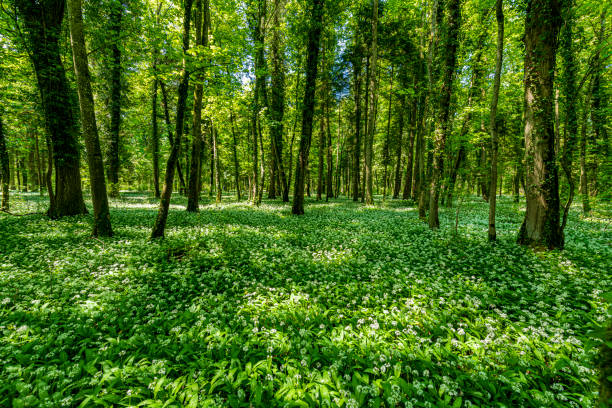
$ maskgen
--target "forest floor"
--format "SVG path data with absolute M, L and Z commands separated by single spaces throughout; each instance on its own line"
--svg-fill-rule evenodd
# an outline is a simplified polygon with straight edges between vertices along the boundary
M 497 244 L 486 241 L 488 204 L 474 197 L 461 202 L 457 232 L 455 228 L 456 208 L 441 210 L 442 231 L 432 232 L 418 219 L 415 207 L 391 200 L 370 208 L 342 198 L 323 204 L 308 199 L 305 217 L 290 216 L 290 207 L 277 201 L 266 201 L 258 208 L 232 201 L 218 206 L 206 201 L 197 215 L 184 212 L 185 197 L 173 198 L 165 241 L 148 241 L 158 202 L 145 194 L 124 194 L 121 200 L 111 201 L 114 238 L 93 239 L 90 235 L 91 215 L 52 221 L 41 215 L 18 217 L 0 214 L 0 406 L 26 407 L 77 406 L 223 406 L 452 407 L 485 406 L 593 406 L 597 393 L 596 351 L 588 333 L 606 317 L 603 293 L 612 290 L 612 206 L 599 203 L 592 217 L 580 218 L 578 205 L 572 213 L 566 232 L 566 250 L 539 254 L 514 244 L 524 209 L 507 196 L 499 199 Z M 46 204 L 36 193 L 12 195 L 14 212 L 44 211 Z

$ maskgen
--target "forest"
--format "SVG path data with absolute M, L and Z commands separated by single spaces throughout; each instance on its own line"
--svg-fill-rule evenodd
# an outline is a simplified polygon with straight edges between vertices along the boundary
M 585 0 L 0 0 L 0 407 L 38 407 L 612 407 L 612 162 L 609 155 L 612 2 Z

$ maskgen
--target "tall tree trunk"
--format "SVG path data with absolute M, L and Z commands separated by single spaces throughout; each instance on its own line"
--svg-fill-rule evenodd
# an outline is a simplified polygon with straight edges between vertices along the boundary
M 396 134 L 395 168 L 394 173 L 394 180 L 393 199 L 398 199 L 401 188 L 401 171 L 403 134 L 404 120 L 405 100 L 405 96 L 401 95 L 400 98 L 400 107 L 398 117 L 398 128 Z M 414 134 L 413 133 L 408 145 L 412 144 L 412 148 L 408 147 L 408 155 L 412 157 L 410 152 L 414 152 Z M 412 174 L 412 163 L 410 170 Z M 408 192 L 410 191 L 410 187 L 408 187 Z
M 389 164 L 390 159 L 389 154 L 389 149 L 390 139 L 392 103 L 393 85 L 393 78 L 394 66 L 392 66 L 391 73 L 390 84 L 390 88 L 388 98 L 388 113 L 386 135 L 385 141 L 383 147 L 383 164 L 384 168 L 383 175 L 383 201 L 386 197 L 387 182 L 388 176 L 387 172 Z
M 272 62 L 271 79 L 271 94 L 270 107 L 271 125 L 270 130 L 273 154 L 272 159 L 272 169 L 279 172 L 282 198 L 283 202 L 289 202 L 289 187 L 283 159 L 283 123 L 285 103 L 285 67 L 284 63 L 280 25 L 280 16 L 283 10 L 281 10 L 282 4 L 282 0 L 275 0 L 275 11 L 273 17 L 273 29 L 271 43 L 271 58 Z M 273 184 L 274 174 L 271 174 L 271 188 Z M 270 189 L 271 195 L 275 195 L 275 191 Z
M 90 79 L 83 27 L 82 10 L 81 0 L 68 0 L 68 10 L 71 44 L 78 91 L 82 127 L 86 146 L 90 179 L 94 219 L 92 236 L 112 236 L 112 232 L 104 172 L 104 166 L 97 129 L 93 96 Z
M 111 6 L 109 30 L 111 37 L 111 61 L 110 84 L 111 91 L 110 98 L 110 141 L 108 163 L 108 178 L 110 185 L 110 197 L 119 197 L 119 137 L 121 117 L 121 74 L 122 76 L 120 41 L 123 5 L 121 0 L 114 0 Z
M 2 119 L 2 112 L 0 109 L 0 179 L 2 190 L 2 200 L 0 206 L 0 210 L 9 210 L 10 205 L 9 192 L 10 177 L 9 160 L 8 151 L 7 151 L 5 138 Z
M 604 75 L 606 63 L 606 58 L 601 58 L 601 50 L 605 49 L 604 44 L 607 39 L 605 30 L 606 14 L 607 9 L 604 7 L 600 17 L 600 28 L 597 34 L 597 51 L 593 63 L 594 68 L 592 90 L 591 116 L 593 135 L 593 147 L 596 153 L 593 158 L 592 165 L 592 194 L 596 195 L 601 191 L 608 191 L 608 178 L 599 179 L 599 168 L 598 157 L 605 158 L 602 164 L 603 170 L 602 174 L 610 174 L 611 167 L 609 155 L 607 127 L 609 122 L 608 97 L 608 92 L 609 86 Z
M 221 202 L 222 196 L 222 191 L 220 173 L 219 155 L 218 148 L 218 139 L 217 130 L 215 126 L 211 126 L 212 142 L 212 148 L 214 167 L 215 178 L 216 200 L 217 204 Z
M 43 195 L 43 191 L 44 181 L 42 174 L 42 168 L 40 151 L 39 144 L 39 138 L 38 133 L 35 133 L 34 138 L 35 136 L 35 153 L 36 167 L 38 187 L 39 192 L 41 196 Z
M 304 214 L 304 188 L 307 164 L 311 142 L 312 130 L 312 125 L 314 113 L 316 82 L 320 39 L 321 35 L 324 4 L 324 0 L 312 0 L 310 24 L 308 35 L 306 70 L 306 80 L 302 110 L 302 127 L 300 141 L 300 147 L 298 157 L 298 162 L 296 168 L 296 176 L 292 209 L 292 213 L 296 215 Z
M 52 219 L 70 215 L 83 214 L 87 212 L 83 199 L 81 183 L 77 125 L 73 113 L 70 90 L 60 58 L 59 39 L 65 7 L 65 0 L 49 0 L 42 2 L 34 2 L 27 0 L 15 0 L 17 8 L 24 22 L 26 39 L 29 46 L 36 75 L 47 129 L 53 144 L 53 156 L 55 164 L 55 196 L 47 213 Z
M 562 168 L 568 181 L 569 187 L 568 198 L 563 210 L 563 215 L 560 228 L 562 235 L 566 225 L 570 208 L 573 201 L 575 190 L 575 182 L 572 175 L 573 155 L 576 147 L 578 127 L 576 107 L 578 103 L 578 92 L 576 83 L 577 67 L 575 60 L 573 41 L 574 11 L 574 3 L 570 0 L 564 6 L 563 26 L 560 35 L 560 53 L 562 61 L 563 69 L 561 77 L 561 85 L 563 92 L 563 107 L 565 119 L 564 134 L 564 140 L 560 162 Z
M 589 214 L 591 210 L 589 199 L 589 194 L 588 179 L 586 158 L 587 148 L 587 131 L 588 123 L 587 119 L 590 106 L 590 92 L 587 92 L 584 98 L 582 118 L 581 121 L 580 155 L 580 190 L 583 210 L 583 214 Z
M 160 198 L 159 173 L 159 157 L 160 153 L 159 148 L 159 135 L 157 117 L 157 94 L 158 82 L 157 75 L 155 75 L 152 88 L 152 102 L 151 119 L 152 127 L 151 146 L 152 156 L 153 176 L 154 190 L 155 198 Z M 154 62 L 154 72 L 156 68 L 156 64 Z
M 496 17 L 498 29 L 497 40 L 496 61 L 490 112 L 491 157 L 491 182 L 489 190 L 492 193 L 489 199 L 489 226 L 488 235 L 489 241 L 496 241 L 496 227 L 495 223 L 497 179 L 497 159 L 498 151 L 497 128 L 496 121 L 499 93 L 503 55 L 504 27 L 504 20 L 502 0 L 496 0 Z
M 439 229 L 438 205 L 440 182 L 443 166 L 443 158 L 447 136 L 449 129 L 450 104 L 452 93 L 452 88 L 457 57 L 460 10 L 460 0 L 449 0 L 448 5 L 448 15 L 447 20 L 448 30 L 445 40 L 445 51 L 443 80 L 435 131 L 435 141 L 429 203 L 429 225 L 431 229 Z
M 325 108 L 326 112 L 325 117 L 326 126 L 327 142 L 327 157 L 326 164 L 327 168 L 326 179 L 326 201 L 334 197 L 333 182 L 333 163 L 332 138 L 330 124 L 330 110 L 329 93 L 329 89 L 326 93 L 326 99 Z
M 240 172 L 239 165 L 237 150 L 237 138 L 235 126 L 235 118 L 233 108 L 233 106 L 230 106 L 230 115 L 232 135 L 232 150 L 234 165 L 234 175 L 237 192 L 237 200 L 240 201 L 241 199 L 241 190 L 240 186 L 239 177 Z
M 417 126 L 417 103 L 416 98 L 411 105 L 409 113 L 409 139 L 405 173 L 404 178 L 404 188 L 402 196 L 402 199 L 406 200 L 410 199 L 411 193 L 411 188 L 413 184 L 414 148 Z M 403 112 L 400 115 L 400 131 L 402 131 L 403 123 Z M 405 109 L 403 105 L 405 104 L 405 98 L 402 102 L 402 111 Z M 418 174 L 418 171 L 414 171 L 415 174 Z
M 362 86 L 361 82 L 362 78 L 361 69 L 361 57 L 358 50 L 356 50 L 357 55 L 353 57 L 352 65 L 353 64 L 354 97 L 355 101 L 355 125 L 352 150 L 353 154 L 352 162 L 353 166 L 352 173 L 352 185 L 353 201 L 357 202 L 359 198 L 360 174 L 361 150 L 361 90 Z M 355 45 L 356 49 L 359 45 Z
M 322 199 L 323 185 L 324 163 L 324 159 L 325 145 L 326 139 L 324 122 L 323 115 L 323 107 L 321 102 L 320 104 L 320 112 L 321 112 L 319 120 L 319 136 L 318 157 L 317 180 L 316 200 L 319 201 Z M 321 96 L 320 101 L 323 99 Z
M 557 0 L 530 0 L 528 3 L 525 26 L 525 138 L 527 185 L 526 195 L 527 201 L 525 218 L 519 232 L 518 244 L 554 249 L 563 247 L 564 242 L 559 223 L 559 209 L 558 170 L 556 162 L 554 134 L 553 89 L 557 39 L 561 23 L 561 3 Z
M 188 201 L 186 210 L 190 212 L 197 212 L 199 208 L 199 198 L 201 182 L 200 176 L 201 172 L 202 144 L 202 136 L 201 121 L 203 90 L 203 77 L 200 73 L 196 79 L 194 90 L 193 121 L 192 128 L 192 144 L 188 191 Z M 195 29 L 196 33 L 195 46 L 208 47 L 208 28 L 209 24 L 208 17 L 208 10 L 209 4 L 208 0 L 195 0 Z
M 370 62 L 371 72 L 368 85 L 369 90 L 368 94 L 369 102 L 368 123 L 368 129 L 366 134 L 365 155 L 365 204 L 370 205 L 374 204 L 372 186 L 373 188 L 373 170 L 372 166 L 373 158 L 373 146 L 376 124 L 377 80 L 377 63 L 378 53 L 377 44 L 378 22 L 378 0 L 373 0 L 372 25 L 372 40 L 370 50 Z
M 177 165 L 184 127 L 184 117 L 188 90 L 189 76 L 187 69 L 186 55 L 189 48 L 191 12 L 193 0 L 184 0 L 184 6 L 183 29 L 182 44 L 183 56 L 180 82 L 178 92 L 176 123 L 176 135 L 167 161 L 165 177 L 157 217 L 151 233 L 151 238 L 163 238 L 173 188 L 174 174 Z

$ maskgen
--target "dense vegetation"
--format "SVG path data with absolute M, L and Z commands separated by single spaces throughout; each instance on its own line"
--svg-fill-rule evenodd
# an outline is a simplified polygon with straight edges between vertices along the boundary
M 610 4 L 591 0 L 187 0 L 0 0 L 0 406 L 403 406 L 407 407 L 530 406 L 610 406 L 612 399 L 611 232 L 612 161 L 609 156 Z

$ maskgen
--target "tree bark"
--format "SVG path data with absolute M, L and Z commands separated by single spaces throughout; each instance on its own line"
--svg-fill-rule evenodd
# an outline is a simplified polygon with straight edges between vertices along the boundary
M 296 215 L 304 214 L 304 188 L 306 171 L 311 141 L 315 99 L 315 93 L 320 39 L 321 35 L 324 4 L 324 0 L 312 0 L 312 6 L 310 24 L 308 35 L 306 71 L 306 80 L 302 111 L 302 127 L 300 141 L 300 147 L 298 157 L 298 162 L 296 168 L 296 176 L 292 209 L 292 213 Z
M 498 141 L 496 120 L 501 76 L 501 72 L 503 56 L 504 28 L 504 20 L 502 0 L 496 0 L 496 17 L 498 29 L 497 40 L 496 61 L 490 112 L 491 157 L 491 182 L 489 190 L 491 193 L 489 200 L 489 224 L 488 237 L 489 241 L 496 241 L 496 235 L 495 215 L 496 211 L 497 169 Z
M 241 199 L 241 192 L 239 178 L 240 172 L 238 159 L 237 148 L 237 138 L 235 126 L 235 119 L 234 115 L 233 106 L 230 106 L 230 115 L 232 135 L 232 150 L 234 165 L 234 175 L 237 192 L 237 200 L 240 201 Z
M 83 199 L 81 184 L 77 124 L 74 117 L 69 87 L 60 57 L 59 39 L 65 7 L 65 0 L 49 0 L 37 2 L 26 0 L 16 0 L 17 9 L 24 22 L 26 39 L 29 46 L 36 75 L 46 124 L 53 146 L 53 156 L 55 164 L 55 195 L 47 213 L 52 219 L 70 215 L 84 214 L 87 212 Z
M 0 111 L 0 179 L 2 190 L 2 200 L 0 206 L 0 210 L 9 210 L 10 206 L 9 189 L 10 178 L 9 159 L 5 138 L 2 117 L 2 111 Z
M 356 44 L 354 53 L 358 54 L 353 57 L 352 65 L 353 65 L 354 96 L 355 102 L 355 125 L 352 150 L 353 154 L 352 187 L 353 201 L 357 202 L 359 199 L 360 173 L 361 151 L 360 153 L 361 145 L 361 90 L 362 86 L 361 82 L 362 78 L 361 69 L 361 56 L 358 48 L 361 44 Z
M 429 225 L 431 229 L 439 229 L 438 204 L 440 185 L 440 179 L 443 167 L 443 159 L 446 141 L 449 130 L 450 103 L 452 94 L 452 88 L 457 57 L 460 10 L 460 0 L 449 0 L 448 5 L 448 20 L 447 18 L 448 29 L 445 47 L 444 70 L 440 101 L 437 117 L 434 140 L 435 143 L 433 155 L 433 162 L 430 192 L 429 209 Z
M 81 117 L 81 121 L 87 152 L 93 208 L 93 236 L 112 236 L 112 232 L 104 172 L 104 166 L 97 129 L 93 96 L 90 79 L 83 27 L 82 10 L 81 0 L 68 0 L 68 11 L 71 43 L 75 73 L 77 84 Z
M 201 121 L 203 90 L 203 75 L 199 74 L 194 88 L 194 97 L 192 130 L 192 143 L 190 169 L 188 189 L 188 201 L 186 210 L 190 212 L 198 212 L 201 181 L 202 136 Z M 208 10 L 209 4 L 208 0 L 195 0 L 195 27 L 196 31 L 195 46 L 208 47 Z
M 176 136 L 167 161 L 165 177 L 157 217 L 151 235 L 152 239 L 163 237 L 173 188 L 174 174 L 177 164 L 184 127 L 184 118 L 187 96 L 189 79 L 189 75 L 186 64 L 186 55 L 189 48 L 191 11 L 193 0 L 184 0 L 184 6 L 183 29 L 182 43 L 183 57 L 182 63 L 181 78 L 178 91 L 178 95 L 176 121 Z
M 215 178 L 216 200 L 217 204 L 221 202 L 222 198 L 222 190 L 220 174 L 219 154 L 218 149 L 218 139 L 217 130 L 215 126 L 211 126 L 212 140 L 213 150 L 212 148 L 213 157 Z
M 365 204 L 370 205 L 374 204 L 373 195 L 373 175 L 372 171 L 373 151 L 373 144 L 375 133 L 376 123 L 377 81 L 377 65 L 378 51 L 377 47 L 378 19 L 378 0 L 373 0 L 372 29 L 372 40 L 370 50 L 370 62 L 371 72 L 368 85 L 369 90 L 368 94 L 369 102 L 368 123 L 368 128 L 366 136 L 365 153 Z
M 525 138 L 527 186 L 526 194 L 527 198 L 526 213 L 518 237 L 518 244 L 551 249 L 563 247 L 564 242 L 559 223 L 559 207 L 558 172 L 555 153 L 553 94 L 554 73 L 558 34 L 561 25 L 560 4 L 559 0 L 530 0 L 527 9 L 525 28 L 525 128 L 524 132 Z
M 171 147 L 175 144 L 174 139 L 170 118 L 168 101 L 166 89 L 164 81 L 159 81 L 160 88 L 162 95 L 162 104 L 164 111 L 164 116 L 169 140 Z M 180 189 L 186 189 L 186 186 L 180 162 L 180 160 L 176 160 L 176 170 L 179 177 Z
M 119 170 L 120 166 L 119 155 L 119 137 L 121 118 L 121 77 L 122 73 L 121 60 L 121 51 L 119 47 L 121 39 L 121 28 L 123 5 L 121 0 L 114 0 L 111 6 L 109 28 L 111 39 L 111 61 L 110 84 L 111 93 L 110 96 L 110 141 L 108 163 L 108 178 L 110 186 L 110 197 L 119 197 Z

